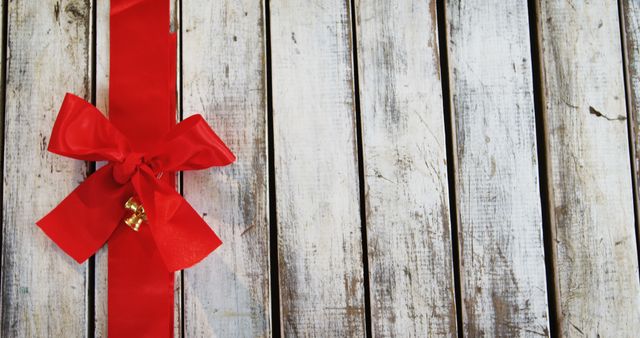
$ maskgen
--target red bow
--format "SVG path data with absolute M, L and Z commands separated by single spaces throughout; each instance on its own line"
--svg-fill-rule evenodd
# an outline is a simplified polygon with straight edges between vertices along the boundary
M 150 231 L 168 271 L 175 271 L 189 267 L 200 261 L 222 243 L 201 217 L 173 187 L 159 179 L 162 174 L 176 171 L 203 169 L 213 166 L 222 166 L 234 162 L 236 158 L 200 115 L 191 116 L 177 125 L 150 151 L 143 153 L 133 151 L 125 136 L 110 123 L 93 105 L 72 94 L 67 94 L 53 128 L 48 150 L 59 155 L 87 161 L 109 161 L 108 165 L 101 168 L 91 175 L 55 208 L 36 224 L 68 254 L 81 263 L 103 246 L 126 215 L 125 202 L 134 195 L 144 208 L 147 218 L 139 231 Z

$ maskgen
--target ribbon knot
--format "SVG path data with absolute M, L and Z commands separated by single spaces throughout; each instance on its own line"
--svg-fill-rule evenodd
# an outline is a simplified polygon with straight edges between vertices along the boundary
M 149 166 L 143 160 L 143 155 L 139 153 L 132 152 L 127 154 L 122 162 L 114 163 L 113 172 L 113 177 L 115 181 L 121 184 L 127 183 L 131 178 L 138 170 L 141 165 Z
M 91 175 L 47 215 L 37 222 L 38 226 L 68 254 L 81 263 L 106 243 L 117 226 L 123 223 L 126 210 L 122 207 L 131 196 L 136 196 L 136 203 L 144 207 L 135 220 L 131 219 L 133 226 L 141 219 L 149 224 L 138 231 L 150 231 L 156 246 L 168 270 L 174 271 L 186 268 L 200 261 L 222 243 L 200 216 L 173 187 L 158 178 L 156 173 L 203 169 L 213 166 L 223 166 L 233 162 L 236 158 L 200 115 L 193 115 L 173 127 L 156 146 L 143 152 L 134 151 L 125 136 L 110 123 L 98 109 L 81 98 L 67 93 L 53 128 L 48 150 L 60 155 L 86 161 L 110 161 Z

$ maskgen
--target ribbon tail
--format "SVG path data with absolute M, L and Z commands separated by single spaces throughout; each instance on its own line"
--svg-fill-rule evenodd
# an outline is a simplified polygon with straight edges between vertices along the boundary
M 122 186 L 113 182 L 112 175 L 112 165 L 107 165 L 91 175 L 79 186 L 73 191 L 56 207 L 36 223 L 48 237 L 56 243 L 61 249 L 78 262 L 82 263 L 104 245 L 124 216 L 123 206 L 132 189 L 129 185 Z
M 166 266 L 169 271 L 176 271 L 192 266 L 200 261 L 222 244 L 221 240 L 203 219 L 174 188 L 155 178 L 150 170 L 141 170 L 140 175 L 135 175 L 132 179 L 133 185 L 149 217 L 148 222 L 155 242 Z

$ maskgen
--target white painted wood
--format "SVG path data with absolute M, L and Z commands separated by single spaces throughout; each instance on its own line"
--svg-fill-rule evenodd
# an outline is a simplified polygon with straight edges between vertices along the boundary
M 110 25 L 110 0 L 97 2 L 96 13 L 96 107 L 108 116 L 109 91 L 110 51 L 109 29 Z M 94 329 L 95 337 L 108 337 L 108 267 L 108 244 L 97 252 L 95 256 L 95 263 L 94 316 Z M 181 337 L 182 298 L 181 293 L 181 272 L 176 272 L 174 283 L 174 337 Z M 179 28 L 179 0 L 171 0 L 170 30 L 178 33 L 178 39 L 180 39 Z M 177 79 L 178 83 L 177 89 L 180 90 L 180 68 L 178 67 Z M 106 163 L 96 163 L 98 168 Z M 179 120 L 179 106 L 176 113 Z
M 635 173 L 634 188 L 636 192 L 636 203 L 640 204 L 638 197 L 640 194 L 640 187 L 637 182 L 640 182 L 640 1 L 636 0 L 624 0 L 620 2 L 621 6 L 621 17 L 623 20 L 623 34 L 625 45 L 624 55 L 626 62 L 627 105 L 629 115 L 629 119 L 628 123 L 631 140 L 630 146 L 632 151 L 631 163 Z M 640 226 L 638 210 L 636 208 L 636 246 L 640 245 Z
M 450 88 L 455 139 L 456 203 L 458 210 L 458 239 L 459 243 L 463 331 L 464 336 L 489 336 L 512 337 L 537 335 L 548 336 L 549 332 L 541 206 L 539 187 L 535 119 L 527 8 L 527 1 L 456 1 L 447 2 L 446 10 L 449 52 Z
M 110 69 L 109 38 L 110 16 L 109 17 L 110 1 L 99 1 L 96 5 L 96 95 L 96 107 L 102 112 L 108 115 L 109 107 L 109 73 Z M 108 281 L 108 248 L 105 246 L 95 254 L 94 291 L 94 327 L 95 337 L 100 338 L 106 338 L 108 333 Z M 97 163 L 96 168 L 106 164 L 104 163 Z
M 355 11 L 358 53 L 360 99 L 363 142 L 366 212 L 372 321 L 372 335 L 376 337 L 396 337 L 451 336 L 456 334 L 456 318 L 453 273 L 445 137 L 435 0 L 359 1 L 355 1 Z
M 594 336 L 629 337 L 636 336 L 640 330 L 640 288 L 634 226 L 633 202 L 627 128 L 620 32 L 617 3 L 613 1 L 572 2 L 540 1 L 538 12 L 542 52 L 544 108 L 551 196 L 550 206 L 556 267 L 559 334 L 563 336 Z
M 218 134 L 236 155 L 237 161 L 230 166 L 183 173 L 183 195 L 213 228 L 223 241 L 223 245 L 202 262 L 184 272 L 185 292 L 185 337 L 266 337 L 272 335 L 270 318 L 268 186 L 266 119 L 265 18 L 261 1 L 213 1 L 183 1 L 183 61 L 182 65 L 184 117 L 200 112 Z
M 46 151 L 52 126 L 66 91 L 88 98 L 91 94 L 91 1 L 10 1 L 8 5 L 7 53 L 3 195 L 2 270 L 2 314 L 1 337 L 87 337 L 87 263 L 80 265 L 62 251 L 35 225 L 36 221 L 52 209 L 85 178 L 87 167 L 83 162 L 51 154 Z
M 303 336 L 360 337 L 365 335 L 361 230 L 356 147 L 351 49 L 349 2 L 336 0 L 300 2 L 272 0 L 270 4 L 273 98 L 274 151 L 278 242 L 278 260 L 282 333 L 288 336 Z

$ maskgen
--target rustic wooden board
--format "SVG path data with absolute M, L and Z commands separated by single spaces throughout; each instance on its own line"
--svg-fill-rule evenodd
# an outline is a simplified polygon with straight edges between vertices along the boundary
M 97 108 L 104 113 L 108 115 L 109 107 L 109 95 L 110 47 L 109 36 L 110 18 L 109 14 L 110 8 L 110 1 L 99 1 L 96 5 L 96 33 L 95 80 L 96 88 L 95 103 Z M 107 266 L 108 262 L 108 247 L 104 246 L 95 254 L 94 275 L 94 327 L 95 337 L 100 338 L 106 338 L 108 335 L 108 270 Z M 95 164 L 98 168 L 107 162 Z
M 96 63 L 95 67 L 96 87 L 96 106 L 104 113 L 108 115 L 109 92 L 110 50 L 109 30 L 110 24 L 110 1 L 106 0 L 96 3 Z M 95 337 L 108 337 L 108 311 L 108 245 L 96 253 L 95 258 L 94 309 L 94 329 Z M 182 272 L 176 272 L 174 286 L 174 337 L 181 337 L 182 303 Z M 170 25 L 171 31 L 178 32 L 178 40 L 180 40 L 179 23 L 179 0 L 171 0 L 171 21 Z M 178 83 L 177 90 L 180 91 L 180 68 L 177 67 L 178 74 L 177 79 Z M 176 119 L 180 121 L 179 106 Z M 97 166 L 98 168 L 106 163 L 100 162 Z
M 635 173 L 635 178 L 633 186 L 636 191 L 636 203 L 640 203 L 637 198 L 640 196 L 640 187 L 637 182 L 640 182 L 640 48 L 640 1 L 636 0 L 624 0 L 620 2 L 622 14 L 621 17 L 623 21 L 624 53 L 626 61 L 627 108 L 629 116 L 628 123 L 631 141 L 630 145 L 632 152 L 631 163 Z M 637 221 L 640 215 L 636 214 L 636 245 L 640 245 L 640 222 Z
M 446 11 L 449 49 L 450 83 L 455 140 L 456 200 L 458 211 L 458 231 L 463 321 L 464 336 L 511 336 L 549 335 L 541 206 L 539 187 L 535 119 L 527 8 L 527 1 L 455 1 L 447 2 Z
M 91 96 L 91 1 L 70 1 L 61 3 L 56 1 L 8 1 L 7 53 L 5 123 L 6 132 L 5 137 L 3 194 L 2 269 L 2 319 L 1 336 L 6 337 L 87 337 L 87 263 L 80 265 L 62 251 L 35 225 L 35 221 L 52 209 L 85 178 L 87 167 L 85 163 L 51 154 L 46 151 L 52 127 L 65 93 L 69 91 L 86 98 Z
M 4 123 L 5 91 L 5 81 L 0 81 L 0 149 L 0 169 L 4 158 Z M 0 48 L 2 50 L 2 54 L 0 54 L 0 79 L 5 79 L 6 51 L 6 46 L 3 42 Z M 5 31 L 4 21 L 5 15 L 4 8 L 5 10 L 5 3 L 1 1 L 0 6 L 0 22 L 3 22 L 0 26 L 0 37 L 4 37 L 6 32 Z M 1 296 L 0 298 L 0 314 L 1 312 Z M 0 265 L 0 272 L 1 270 L 1 263 Z M 1 324 L 1 318 L 0 321 Z
M 260 1 L 183 1 L 183 60 L 182 67 L 184 116 L 200 112 L 237 156 L 237 161 L 228 167 L 183 173 L 183 195 L 214 229 L 224 244 L 200 264 L 184 271 L 185 337 L 264 337 L 271 336 L 269 266 L 269 236 L 268 177 L 266 127 L 265 23 L 263 6 Z
M 273 101 L 274 150 L 278 244 L 278 263 L 282 330 L 286 336 L 309 336 L 360 337 L 365 335 L 361 230 L 358 181 L 351 46 L 349 2 L 335 0 L 306 2 L 270 1 Z
M 636 336 L 640 328 L 640 288 L 634 226 L 632 187 L 627 128 L 620 32 L 617 3 L 613 1 L 572 2 L 541 1 L 538 10 L 542 55 L 544 110 L 550 184 L 550 208 L 556 267 L 559 334 L 563 336 Z
M 400 337 L 435 335 L 451 336 L 456 334 L 456 319 L 452 257 L 445 136 L 435 0 L 367 1 L 357 0 L 355 4 L 361 116 L 362 123 L 366 213 L 373 336 Z

